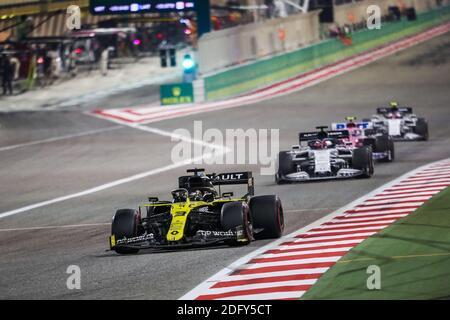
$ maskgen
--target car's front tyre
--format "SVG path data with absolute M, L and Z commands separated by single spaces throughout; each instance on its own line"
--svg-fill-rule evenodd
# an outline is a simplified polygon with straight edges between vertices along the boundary
M 222 207 L 221 212 L 221 223 L 223 231 L 236 230 L 240 229 L 244 233 L 241 239 L 236 238 L 236 240 L 227 240 L 226 243 L 231 246 L 245 245 L 249 243 L 253 240 L 253 228 L 251 216 L 249 212 L 249 208 L 247 204 L 239 201 L 225 203 Z
M 419 118 L 416 123 L 416 125 L 413 132 L 421 136 L 424 141 L 428 141 L 429 139 L 429 131 L 428 122 L 423 118 Z
M 261 231 L 255 234 L 255 239 L 267 239 L 278 238 L 282 236 L 284 229 L 284 214 L 281 201 L 276 195 L 263 195 L 261 196 L 255 196 L 250 199 L 249 203 L 250 211 L 253 221 L 253 226 L 255 230 L 261 229 Z
M 374 165 L 372 152 L 370 148 L 364 147 L 363 148 L 355 149 L 353 152 L 352 161 L 352 165 L 354 169 L 361 170 L 363 174 L 359 177 L 361 178 L 371 178 L 374 172 Z
M 381 161 L 386 162 L 390 162 L 394 161 L 395 157 L 395 152 L 394 143 L 392 139 L 387 135 L 384 135 L 377 138 L 375 142 L 375 152 L 380 153 L 385 153 L 388 155 L 383 159 L 381 159 Z
M 292 156 L 286 151 L 281 151 L 280 153 L 279 151 L 278 162 L 278 171 L 276 174 L 275 178 L 275 182 L 280 185 L 284 182 L 282 178 L 283 177 L 295 171 L 294 167 L 294 163 L 292 160 Z
M 116 214 L 114 215 L 111 230 L 111 235 L 114 235 L 115 239 L 117 240 L 125 238 L 132 238 L 138 236 L 138 228 L 140 221 L 139 215 L 137 211 L 133 209 L 121 209 L 116 211 Z M 111 248 L 120 254 L 130 254 L 137 253 L 140 249 L 116 247 Z

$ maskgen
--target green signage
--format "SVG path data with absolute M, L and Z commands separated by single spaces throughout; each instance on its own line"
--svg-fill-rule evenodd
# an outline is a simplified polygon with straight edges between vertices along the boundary
M 185 104 L 194 102 L 194 98 L 193 89 L 192 83 L 181 83 L 179 84 L 173 84 L 161 85 L 160 90 L 160 99 L 162 105 Z

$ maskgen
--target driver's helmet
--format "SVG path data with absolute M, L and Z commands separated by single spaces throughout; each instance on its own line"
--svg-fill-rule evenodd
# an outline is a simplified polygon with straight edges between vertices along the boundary
M 214 199 L 218 196 L 217 191 L 213 188 L 204 187 L 189 193 L 189 197 L 191 201 L 204 201 L 209 202 L 214 201 Z
M 321 149 L 323 148 L 323 144 L 321 140 L 317 139 L 315 140 L 313 140 L 308 143 L 308 146 L 312 149 Z
M 398 109 L 399 105 L 400 104 L 396 101 L 391 101 L 390 103 L 390 107 L 393 109 Z
M 389 119 L 401 119 L 403 118 L 403 114 L 401 112 L 397 111 L 392 111 L 394 112 L 390 112 L 386 114 L 386 118 Z
M 326 139 L 322 141 L 322 148 L 325 149 L 332 148 L 334 146 L 334 142 L 333 141 L 329 139 Z
M 181 188 L 179 189 L 174 190 L 170 193 L 172 193 L 173 201 L 174 203 L 181 202 L 185 202 L 187 201 L 187 197 L 188 193 L 186 191 L 188 190 L 184 189 Z
M 197 190 L 193 192 L 190 192 L 189 197 L 192 201 L 202 201 L 204 196 L 207 192 L 204 190 Z
M 351 136 L 356 137 L 357 137 L 361 136 L 363 132 L 362 131 L 361 129 L 355 129 L 350 131 Z
M 217 196 L 217 192 L 210 178 L 205 175 L 190 177 L 187 184 L 188 184 L 187 188 L 190 194 L 190 198 L 196 201 L 200 201 L 204 199 L 206 195 L 212 195 L 213 197 Z
M 188 176 L 183 185 L 190 193 L 198 190 L 207 188 L 212 189 L 214 189 L 213 183 L 209 177 L 205 175 L 201 175 L 196 176 Z

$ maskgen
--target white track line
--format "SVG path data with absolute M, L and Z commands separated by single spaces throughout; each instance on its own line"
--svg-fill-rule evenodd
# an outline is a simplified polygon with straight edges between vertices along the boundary
M 362 217 L 350 215 L 345 216 L 342 218 L 337 218 L 330 221 L 330 223 L 334 223 L 351 222 L 366 221 L 370 220 L 385 219 L 391 218 L 393 219 L 397 219 L 408 215 L 409 213 L 395 213 L 393 214 L 388 214 L 381 216 L 372 216 Z
M 0 218 L 3 218 L 14 215 L 50 205 L 85 196 L 101 191 L 115 187 L 120 185 L 138 180 L 154 175 L 188 165 L 192 163 L 196 160 L 201 160 L 204 156 L 198 158 L 200 159 L 191 159 L 144 172 L 125 178 L 117 180 L 98 186 L 79 192 L 67 195 L 44 201 L 33 204 L 16 209 L 1 213 L 0 214 Z
M 226 282 L 233 281 L 238 281 L 258 279 L 262 279 L 274 277 L 295 276 L 306 276 L 310 275 L 321 274 L 328 270 L 330 268 L 313 268 L 309 269 L 303 269 L 283 271 L 277 271 L 265 273 L 263 278 L 256 274 L 240 275 L 231 275 L 226 278 Z M 214 282 L 222 282 L 221 280 L 213 281 Z
M 370 211 L 361 211 L 359 212 L 355 210 L 353 210 L 350 212 L 347 213 L 351 216 L 350 217 L 366 216 L 370 216 L 382 214 L 390 214 L 405 213 L 409 213 L 416 210 L 415 208 L 406 209 L 398 208 L 400 209 L 390 210 L 385 210 L 383 211 L 375 210 L 368 212 Z
M 117 180 L 95 187 L 79 192 L 32 204 L 16 209 L 1 213 L 0 214 L 0 219 L 39 208 L 88 195 L 124 184 L 168 171 L 191 164 L 193 164 L 204 159 L 228 152 L 228 149 L 223 146 L 212 144 L 178 135 L 158 129 L 147 127 L 142 127 L 138 125 L 126 125 L 122 124 L 122 127 L 128 127 L 171 138 L 172 141 L 181 140 L 196 144 L 202 145 L 202 146 L 217 150 L 217 152 L 206 153 L 198 157 L 179 162 L 133 175 L 129 177 Z
M 342 256 L 343 255 L 339 255 L 337 256 L 332 257 L 316 258 L 300 258 L 291 260 L 283 261 L 266 262 L 250 263 L 245 264 L 240 267 L 244 269 L 246 270 L 250 270 L 268 267 L 286 266 L 291 265 L 303 264 L 316 263 L 335 262 L 339 260 Z
M 407 186 L 397 185 L 392 187 L 394 188 L 390 189 L 388 189 L 385 191 L 392 192 L 401 192 L 414 191 L 429 190 L 433 188 L 439 188 L 443 187 L 444 188 L 448 186 L 450 186 L 450 183 L 443 183 L 445 184 L 440 184 L 424 186 L 420 187 L 412 186 Z
M 405 181 L 406 182 L 412 182 L 429 181 L 439 180 L 448 179 L 446 180 L 450 179 L 450 175 L 439 175 L 441 176 L 436 176 L 434 177 L 428 176 L 428 178 L 424 177 L 421 177 L 411 178 Z
M 391 209 L 397 208 L 402 209 L 400 208 L 415 206 L 421 206 L 423 203 L 423 201 L 415 201 L 417 202 L 399 203 L 393 203 L 377 204 L 373 204 L 369 202 L 366 202 L 360 205 L 355 208 L 356 211 L 363 210 L 371 210 L 376 211 L 380 209 L 393 208 Z
M 362 225 L 362 224 L 369 227 L 372 225 L 378 225 L 383 224 L 390 225 L 390 224 L 399 219 L 390 219 L 388 220 L 376 221 L 368 222 L 364 222 L 362 223 L 357 221 L 353 221 L 346 223 L 325 224 L 321 226 L 322 230 L 329 230 L 330 228 L 349 227 L 353 226 L 354 227 Z
M 303 249 L 313 249 L 319 247 L 335 245 L 344 245 L 356 244 L 361 242 L 365 239 L 361 239 L 355 240 L 357 239 L 347 240 L 339 240 L 339 239 L 335 241 L 334 240 L 326 241 L 318 243 L 307 244 L 303 244 L 300 242 L 293 244 L 287 245 L 283 245 L 281 244 L 274 249 L 274 250 L 278 250 Z
M 253 284 L 243 285 L 231 287 L 215 288 L 211 288 L 209 294 L 221 294 L 231 292 L 237 292 L 245 290 L 260 289 L 280 287 L 287 286 L 291 286 L 310 285 L 314 284 L 319 279 L 308 279 L 306 280 L 297 280 L 277 282 L 269 282 Z
M 337 209 L 338 208 L 311 208 L 309 209 L 300 209 L 284 210 L 285 213 L 305 212 L 323 211 L 333 211 Z
M 397 220 L 403 216 L 405 216 L 408 214 L 400 214 L 398 215 L 393 215 L 383 216 L 373 217 L 367 218 L 361 217 L 354 219 L 350 218 L 340 219 L 334 219 L 329 222 L 326 223 L 322 226 L 336 225 L 336 226 L 340 225 L 344 225 L 350 223 L 354 223 L 363 222 L 367 223 L 372 222 L 393 220 Z
M 382 224 L 382 226 L 368 226 L 364 223 L 365 224 L 360 224 L 352 228 L 346 229 L 340 228 L 342 227 L 333 226 L 329 228 L 321 227 L 316 228 L 311 230 L 311 231 L 304 233 L 307 235 L 319 235 L 332 233 L 345 232 L 350 234 L 350 232 L 363 232 L 367 230 L 380 230 L 386 227 L 388 225 L 386 224 Z M 307 237 L 307 239 L 311 239 L 311 237 Z M 321 238 L 319 237 L 312 237 L 315 238 Z
M 0 147 L 0 152 L 3 151 L 7 151 L 25 147 L 48 143 L 75 138 L 102 133 L 111 131 L 124 128 L 122 127 L 124 126 L 112 126 L 114 127 L 110 127 L 101 129 L 87 131 L 75 134 L 67 135 L 45 139 L 24 143 L 13 145 L 2 147 Z
M 230 149 L 226 147 L 210 143 L 205 142 L 201 140 L 194 139 L 162 130 L 144 125 L 132 124 L 125 124 L 123 125 L 134 129 L 143 131 L 171 138 L 172 141 L 183 141 L 191 143 L 200 145 L 207 148 L 216 149 L 220 152 L 225 153 L 230 151 Z
M 388 204 L 394 202 L 394 203 L 398 201 L 425 201 L 431 198 L 433 196 L 431 195 L 425 195 L 423 196 L 417 196 L 401 197 L 397 196 L 396 198 L 374 198 L 376 199 L 366 201 L 365 204 Z
M 295 255 L 312 254 L 328 253 L 339 252 L 348 251 L 354 247 L 352 246 L 348 246 L 350 247 L 343 247 L 324 249 L 315 250 L 311 250 L 295 252 L 284 252 L 280 251 L 275 253 L 270 253 L 262 254 L 257 258 L 264 258 L 283 257 L 287 257 Z
M 347 239 L 350 237 L 359 237 L 364 236 L 368 237 L 376 233 L 375 231 L 366 232 L 362 231 L 358 232 L 355 232 L 351 234 L 341 234 L 329 236 L 308 237 L 304 237 L 298 238 L 293 242 L 299 243 L 313 241 L 319 241 L 322 243 L 331 240 Z M 307 235 L 308 230 L 301 234 L 303 235 Z M 328 232 L 331 233 L 336 233 L 334 232 Z
M 411 179 L 418 179 L 426 177 L 433 177 L 431 178 L 438 177 L 445 177 L 450 175 L 450 170 L 439 170 L 438 172 L 432 173 L 420 173 L 410 178 Z
M 391 196 L 403 196 L 412 194 L 416 194 L 433 193 L 438 193 L 447 187 L 442 186 L 440 187 L 426 188 L 416 189 L 404 191 L 398 191 L 396 192 L 392 190 L 390 191 L 385 191 L 374 197 L 374 199 L 378 197 Z
M 406 181 L 399 184 L 399 186 L 404 187 L 424 187 L 443 184 L 450 183 L 450 179 L 442 179 L 438 180 L 434 180 L 418 182 L 416 181 Z
M 424 197 L 433 196 L 441 191 L 441 189 L 437 190 L 421 192 L 407 194 L 403 194 L 393 195 L 390 193 L 381 194 L 376 196 L 372 199 L 368 199 L 366 203 L 370 203 L 373 199 L 373 201 L 385 200 L 402 199 L 406 199 L 417 196 L 418 197 Z
M 300 298 L 302 294 L 306 291 L 292 291 L 290 292 L 278 292 L 261 294 L 245 295 L 238 295 L 227 298 L 220 298 L 216 300 L 264 300 L 285 299 L 293 299 Z
M 63 229 L 78 228 L 101 227 L 107 226 L 111 226 L 110 222 L 106 223 L 102 223 L 82 224 L 71 225 L 51 226 L 44 226 L 34 227 L 18 228 L 0 229 L 0 232 L 23 231 L 48 230 L 46 229 Z

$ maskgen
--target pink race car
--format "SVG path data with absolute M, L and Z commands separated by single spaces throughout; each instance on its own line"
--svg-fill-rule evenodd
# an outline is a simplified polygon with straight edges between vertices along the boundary
M 371 146 L 374 160 L 389 162 L 393 161 L 395 157 L 394 141 L 388 134 L 376 133 L 371 122 L 356 122 L 356 117 L 346 117 L 344 123 L 332 123 L 332 130 L 347 130 L 349 133 L 349 137 L 341 140 L 343 145 L 345 145 L 350 148 L 360 148 L 363 146 Z

